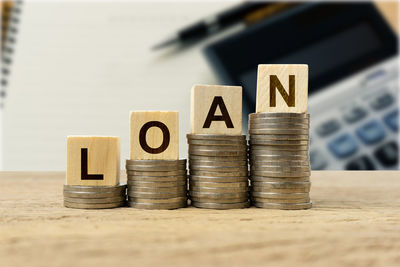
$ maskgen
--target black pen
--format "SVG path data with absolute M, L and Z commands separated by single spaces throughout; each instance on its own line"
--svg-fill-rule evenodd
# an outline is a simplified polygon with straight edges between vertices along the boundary
M 179 31 L 177 34 L 163 42 L 152 47 L 153 51 L 173 44 L 181 44 L 193 42 L 203 38 L 211 34 L 219 31 L 225 28 L 241 21 L 249 13 L 267 5 L 271 5 L 273 3 L 251 2 L 247 2 L 236 6 L 226 11 L 220 13 L 196 23 L 189 26 Z

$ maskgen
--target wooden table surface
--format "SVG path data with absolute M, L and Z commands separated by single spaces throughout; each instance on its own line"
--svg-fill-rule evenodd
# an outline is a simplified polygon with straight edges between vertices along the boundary
M 400 172 L 390 171 L 362 172 L 314 171 L 312 175 L 312 187 L 311 196 L 315 205 L 311 210 L 290 211 L 259 209 L 255 208 L 225 211 L 190 208 L 167 211 L 141 210 L 130 208 L 122 208 L 106 210 L 84 210 L 64 208 L 62 204 L 62 186 L 64 182 L 64 174 L 59 172 L 0 172 L 0 266 L 72 266 L 76 265 L 95 266 L 140 266 L 256 266 L 269 264 L 275 266 L 400 266 Z

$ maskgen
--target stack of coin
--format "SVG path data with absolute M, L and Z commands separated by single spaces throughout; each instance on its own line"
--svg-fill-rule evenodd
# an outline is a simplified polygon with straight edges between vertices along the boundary
M 248 173 L 246 136 L 242 135 L 237 136 L 221 135 L 199 134 L 188 134 L 187 136 L 189 147 L 189 193 L 192 205 L 200 208 L 223 209 L 230 209 L 245 208 L 249 207 L 248 192 Z
M 70 208 L 93 209 L 99 209 L 114 208 L 118 207 L 125 206 L 126 202 L 126 184 L 121 184 L 114 186 L 88 186 L 68 185 L 64 185 L 64 206 Z
M 187 179 L 186 160 L 126 160 L 126 167 L 128 179 L 128 206 L 143 209 L 174 209 L 186 207 L 187 203 Z
M 282 209 L 306 209 L 311 208 L 312 203 L 309 197 L 309 193 L 311 185 L 310 180 L 310 167 L 308 151 L 309 145 L 309 126 L 310 118 L 309 114 L 299 113 L 254 113 L 249 115 L 249 132 L 250 136 L 249 145 L 251 192 L 251 198 L 254 205 L 261 208 Z

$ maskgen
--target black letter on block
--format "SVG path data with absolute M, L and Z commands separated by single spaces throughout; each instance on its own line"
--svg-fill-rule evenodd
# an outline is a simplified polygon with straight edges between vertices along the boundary
M 227 128 L 234 128 L 234 127 L 228 112 L 222 97 L 220 96 L 215 96 L 210 108 L 209 112 L 203 126 L 203 128 L 210 128 L 212 121 L 225 121 Z M 219 107 L 222 115 L 215 115 L 216 110 L 218 105 Z
M 276 107 L 276 90 L 274 89 L 278 89 L 279 92 L 289 107 L 294 107 L 295 105 L 295 76 L 293 75 L 289 75 L 289 94 L 287 94 L 287 93 L 276 75 L 270 75 L 270 107 Z
M 150 121 L 146 123 L 145 123 L 140 130 L 139 135 L 139 141 L 142 148 L 142 149 L 148 153 L 153 154 L 158 154 L 163 152 L 168 148 L 170 141 L 170 133 L 168 127 L 163 123 L 159 121 Z M 146 136 L 147 132 L 151 127 L 156 127 L 160 128 L 163 134 L 163 141 L 161 145 L 157 148 L 153 148 L 148 145 L 146 140 Z
M 104 178 L 103 174 L 88 174 L 88 149 L 86 148 L 81 148 L 81 180 L 104 180 Z

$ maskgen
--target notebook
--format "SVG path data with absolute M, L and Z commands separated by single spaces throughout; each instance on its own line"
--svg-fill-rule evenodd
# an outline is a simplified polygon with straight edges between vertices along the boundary
M 7 96 L 2 113 L 2 153 L 4 170 L 65 170 L 66 135 L 102 135 L 121 136 L 121 168 L 129 155 L 129 110 L 177 110 L 180 114 L 180 156 L 186 157 L 186 135 L 189 131 L 190 91 L 191 86 L 196 83 L 215 84 L 216 79 L 201 53 L 201 47 L 195 47 L 173 54 L 173 49 L 157 52 L 151 52 L 150 47 L 183 26 L 232 5 L 232 3 L 186 3 L 180 2 L 166 3 L 128 2 L 84 2 L 70 1 L 54 2 L 48 1 L 42 2 L 23 2 L 19 19 L 19 23 L 7 90 Z

